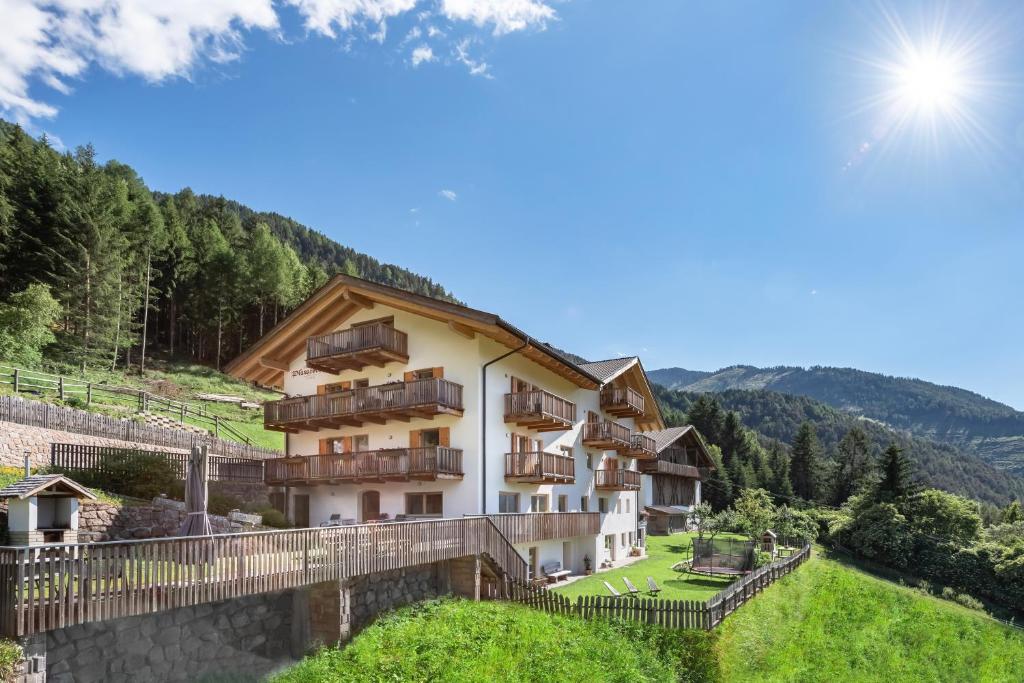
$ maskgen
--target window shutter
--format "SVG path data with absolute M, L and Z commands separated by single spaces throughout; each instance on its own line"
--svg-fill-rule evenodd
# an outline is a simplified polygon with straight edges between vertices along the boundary
M 343 436 L 342 439 L 342 451 L 345 453 L 352 453 L 352 436 Z
M 432 370 L 432 376 L 435 378 L 444 378 L 444 367 L 433 367 Z
M 439 435 L 439 445 L 443 447 L 450 447 L 450 427 L 443 427 L 438 429 Z
M 404 373 L 404 380 L 405 382 L 409 382 L 413 381 L 414 377 L 414 372 L 412 371 L 407 371 L 405 372 Z
M 326 385 L 318 385 L 317 388 L 317 393 L 318 395 L 322 395 L 326 393 L 326 389 L 327 389 Z
M 421 443 L 420 434 L 420 430 L 411 430 L 409 434 L 409 440 L 410 448 L 419 448 Z
M 518 446 L 517 436 L 514 432 L 511 435 L 511 452 L 515 453 L 518 452 L 517 446 Z
M 330 453 L 330 438 L 320 438 L 319 441 L 319 454 L 323 455 Z

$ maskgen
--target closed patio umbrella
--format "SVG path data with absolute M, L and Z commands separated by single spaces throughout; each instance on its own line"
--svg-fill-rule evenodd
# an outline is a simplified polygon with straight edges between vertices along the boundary
M 205 445 L 200 448 L 192 447 L 186 475 L 185 490 L 185 508 L 187 516 L 179 532 L 179 536 L 201 536 L 212 535 L 212 527 L 207 513 L 208 497 L 208 451 Z

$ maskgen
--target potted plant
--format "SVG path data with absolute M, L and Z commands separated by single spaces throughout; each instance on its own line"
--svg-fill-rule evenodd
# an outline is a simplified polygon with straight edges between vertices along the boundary
M 585 575 L 590 575 L 593 573 L 592 568 L 592 564 L 589 555 L 585 555 L 583 559 L 585 570 Z

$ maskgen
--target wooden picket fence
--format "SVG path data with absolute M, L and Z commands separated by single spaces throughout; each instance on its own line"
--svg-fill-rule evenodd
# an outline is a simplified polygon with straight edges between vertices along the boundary
M 627 620 L 656 625 L 672 629 L 696 629 L 711 630 L 720 624 L 726 617 L 777 580 L 793 571 L 810 557 L 811 547 L 807 545 L 798 552 L 786 558 L 778 560 L 755 570 L 706 601 L 678 600 L 633 597 L 626 595 L 618 597 L 599 595 L 578 596 L 575 601 L 541 586 L 535 586 L 507 579 L 502 594 L 492 588 L 489 597 L 506 599 L 549 613 L 575 616 L 586 619 L 602 618 Z
M 211 453 L 232 457 L 260 459 L 281 457 L 281 452 L 266 448 L 234 442 L 183 430 L 165 428 L 130 420 L 113 418 L 72 408 L 23 399 L 15 396 L 0 396 L 0 422 L 8 422 L 117 440 L 188 450 L 193 446 L 207 445 Z
M 51 466 L 58 470 L 70 472 L 72 477 L 77 473 L 86 472 L 104 476 L 114 476 L 123 473 L 125 464 L 146 456 L 156 456 L 166 460 L 174 470 L 179 479 L 185 480 L 189 455 L 182 452 L 169 452 L 75 444 L 53 443 L 51 447 Z M 264 480 L 263 472 L 264 460 L 210 455 L 208 477 L 210 481 L 226 481 L 261 484 Z

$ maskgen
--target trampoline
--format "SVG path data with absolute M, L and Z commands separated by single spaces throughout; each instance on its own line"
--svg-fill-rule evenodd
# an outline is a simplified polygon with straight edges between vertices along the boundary
M 692 539 L 692 560 L 690 566 L 690 571 L 710 575 L 730 575 L 737 576 L 749 573 L 754 567 L 756 555 L 755 542 L 737 539 Z

